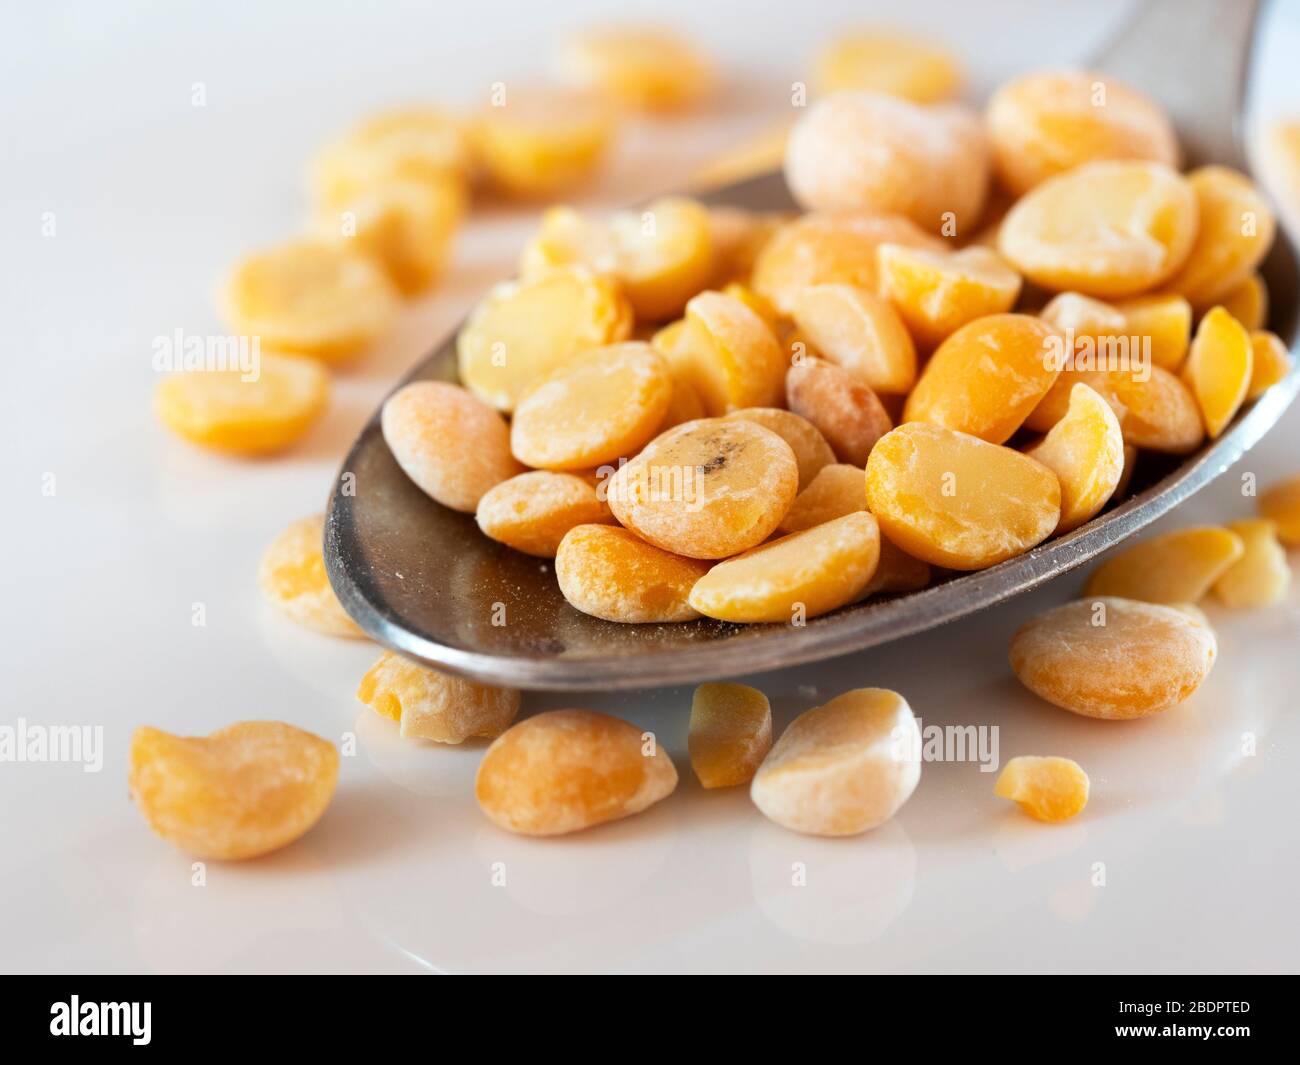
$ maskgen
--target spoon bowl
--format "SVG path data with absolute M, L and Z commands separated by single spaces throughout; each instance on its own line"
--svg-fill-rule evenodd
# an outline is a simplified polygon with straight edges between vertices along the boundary
M 737 625 L 709 620 L 659 625 L 620 625 L 581 614 L 563 600 L 550 561 L 520 554 L 482 535 L 472 516 L 450 511 L 423 494 L 400 470 L 383 440 L 377 411 L 343 462 L 353 479 L 337 478 L 327 509 L 323 552 L 332 586 L 347 611 L 374 640 L 414 659 L 492 684 L 532 689 L 627 689 L 679 684 L 764 671 L 834 657 L 913 634 L 993 605 L 1074 569 L 1148 526 L 1229 468 L 1276 423 L 1300 389 L 1300 369 L 1242 410 L 1223 435 L 1189 457 L 1142 454 L 1128 496 L 1069 534 L 984 571 L 946 576 L 922 591 L 856 603 L 798 626 Z M 1193 162 L 1216 160 L 1243 166 L 1236 128 L 1256 5 L 1222 5 L 1210 0 L 1159 0 L 1142 9 L 1098 65 L 1178 106 L 1171 107 Z M 1262 271 L 1271 295 L 1271 328 L 1295 352 L 1300 265 L 1288 237 L 1280 231 Z M 774 211 L 794 206 L 780 174 L 770 174 L 703 194 L 705 202 Z M 1165 54 L 1174 24 L 1199 73 L 1184 59 L 1177 89 L 1144 83 L 1139 58 Z M 454 337 L 440 345 L 398 385 L 417 380 L 457 380 Z M 1189 97 L 1188 79 L 1201 78 L 1191 87 L 1206 97 Z

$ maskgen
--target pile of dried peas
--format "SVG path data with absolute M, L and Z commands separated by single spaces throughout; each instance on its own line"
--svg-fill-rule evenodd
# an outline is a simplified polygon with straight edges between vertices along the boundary
M 404 472 L 439 504 L 474 515 L 485 536 L 553 563 L 561 591 L 573 608 L 610 621 L 671 623 L 694 619 L 795 624 L 872 595 L 922 589 L 942 569 L 983 569 L 1086 522 L 1123 491 L 1141 449 L 1180 455 L 1221 434 L 1238 409 L 1290 372 L 1288 352 L 1265 327 L 1268 293 L 1256 270 L 1274 237 L 1273 211 L 1247 177 L 1215 165 L 1181 175 L 1177 139 L 1158 103 L 1092 72 L 1029 73 L 998 90 L 983 116 L 949 100 L 961 80 L 956 63 L 925 43 L 867 34 L 841 38 L 818 61 L 821 96 L 782 139 L 786 178 L 805 214 L 755 214 L 674 196 L 607 219 L 552 207 L 521 257 L 519 279 L 498 286 L 474 310 L 457 340 L 461 385 L 419 381 L 396 392 L 383 407 L 383 435 Z M 352 359 L 386 329 L 400 301 L 436 282 L 473 187 L 533 198 L 563 194 L 590 173 L 607 147 L 617 109 L 680 110 L 705 100 L 717 77 L 706 57 L 669 32 L 624 29 L 579 35 L 560 54 L 563 87 L 507 93 L 471 123 L 434 108 L 385 113 L 323 151 L 311 171 L 317 206 L 311 236 L 241 262 L 225 290 L 230 324 L 267 342 L 260 380 L 194 372 L 167 379 L 156 397 L 161 420 L 196 443 L 235 452 L 277 451 L 302 436 L 326 402 L 328 365 Z M 1038 616 L 1012 638 L 1011 667 L 1030 691 L 1074 713 L 1107 720 L 1143 717 L 1182 702 L 1207 676 L 1218 646 L 1197 601 L 1211 593 L 1231 607 L 1270 605 L 1284 596 L 1291 576 L 1281 543 L 1300 544 L 1300 477 L 1264 493 L 1259 517 L 1147 539 L 1106 560 L 1081 598 Z M 475 793 L 486 816 L 511 832 L 552 836 L 639 812 L 674 791 L 678 771 L 650 733 L 606 714 L 563 709 L 515 722 L 521 696 L 440 673 L 386 652 L 362 680 L 357 696 L 413 738 L 452 744 L 487 737 Z M 749 784 L 758 809 L 789 829 L 823 835 L 857 834 L 890 819 L 920 781 L 919 734 L 907 700 L 885 689 L 854 689 L 800 715 L 775 742 L 767 697 L 746 685 L 714 683 L 696 689 L 690 717 L 689 762 L 705 789 Z M 338 773 L 330 743 L 277 722 L 246 722 L 197 739 L 141 728 L 132 743 L 131 792 L 158 834 L 200 857 L 250 858 L 295 840 L 325 811 Z M 329 590 L 316 517 L 293 524 L 269 547 L 259 575 L 264 594 L 295 621 L 333 636 L 362 636 Z M 1087 803 L 1088 775 L 1065 757 L 1016 757 L 1006 764 L 994 790 L 1042 821 L 1066 820 Z

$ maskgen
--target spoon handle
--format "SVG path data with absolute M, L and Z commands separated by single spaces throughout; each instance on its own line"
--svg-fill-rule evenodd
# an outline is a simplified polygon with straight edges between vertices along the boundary
M 1170 112 L 1190 164 L 1215 162 L 1245 170 L 1246 162 L 1240 125 L 1260 0 L 1146 0 L 1098 53 L 1094 61 L 1096 68 L 1136 87 L 1162 103 Z

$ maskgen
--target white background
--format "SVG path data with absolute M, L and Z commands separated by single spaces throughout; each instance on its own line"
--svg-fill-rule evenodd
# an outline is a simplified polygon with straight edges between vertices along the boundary
M 330 414 L 289 458 L 244 463 L 197 451 L 158 428 L 150 414 L 152 338 L 175 331 L 220 332 L 211 297 L 217 277 L 244 251 L 295 234 L 304 219 L 303 162 L 337 128 L 379 106 L 423 99 L 475 104 L 492 82 L 539 78 L 562 30 L 640 7 L 677 22 L 720 56 L 730 80 L 716 111 L 671 127 L 634 129 L 590 199 L 613 204 L 686 183 L 701 159 L 786 117 L 789 86 L 834 27 L 886 18 L 944 39 L 970 62 L 973 101 L 1011 71 L 1080 59 L 1105 33 L 1126 4 L 658 2 L 652 5 L 547 4 L 115 3 L 8 5 L 0 47 L 3 335 L 0 701 L 0 723 L 103 724 L 105 767 L 0 763 L 0 969 L 68 971 L 429 970 L 1296 970 L 1300 937 L 1292 912 L 1300 865 L 1296 827 L 1298 602 L 1246 615 L 1215 611 L 1221 658 L 1208 684 L 1186 705 L 1148 722 L 1112 725 L 1073 718 L 1022 691 L 1005 667 L 1006 638 L 1023 619 L 1075 590 L 1079 576 L 962 624 L 846 659 L 760 678 L 782 727 L 799 710 L 851 686 L 898 688 L 927 723 L 999 724 L 1002 760 L 1018 753 L 1067 753 L 1092 773 L 1094 798 L 1079 820 L 1052 828 L 1028 821 L 991 796 L 993 776 L 967 764 L 927 764 L 917 793 L 894 822 L 864 838 L 807 840 L 763 821 L 741 790 L 707 795 L 691 780 L 684 754 L 689 689 L 608 697 L 528 697 L 526 711 L 566 704 L 611 709 L 658 733 L 684 772 L 678 793 L 643 816 L 559 841 L 518 840 L 490 827 L 472 802 L 471 779 L 482 750 L 409 746 L 351 694 L 376 650 L 299 631 L 260 603 L 253 575 L 263 546 L 290 520 L 321 509 L 341 454 L 386 387 L 510 267 L 531 222 L 526 213 L 496 209 L 478 218 L 461 241 L 454 278 L 432 298 L 409 307 L 396 334 L 337 384 Z M 335 739 L 350 730 L 360 738 L 325 820 L 300 843 L 257 863 L 208 866 L 206 887 L 192 887 L 190 860 L 150 834 L 126 795 L 125 760 L 131 729 L 144 722 L 191 735 L 256 717 L 283 719 Z M 1238 467 L 1164 525 L 1245 515 L 1237 473 L 1254 470 L 1263 482 L 1300 467 L 1300 409 Z M 1260 112 L 1297 112 L 1298 4 L 1269 25 L 1257 81 Z M 1241 757 L 1242 733 L 1259 735 L 1258 755 Z M 794 862 L 807 868 L 807 887 L 790 885 Z M 506 887 L 489 884 L 495 862 L 505 862 Z M 193 603 L 205 604 L 207 626 L 191 626 Z M 207 106 L 192 107 L 193 83 L 204 83 Z M 1096 862 L 1106 865 L 1106 887 L 1090 882 Z

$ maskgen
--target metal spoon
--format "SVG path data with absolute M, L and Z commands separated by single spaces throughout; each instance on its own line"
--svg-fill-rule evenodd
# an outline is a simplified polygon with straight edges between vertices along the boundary
M 583 615 L 563 601 L 550 564 L 489 541 L 470 516 L 449 511 L 430 500 L 399 470 L 381 436 L 378 413 L 368 423 L 341 467 L 355 479 L 339 479 L 329 500 L 324 543 L 328 577 L 346 609 L 376 641 L 415 659 L 490 683 L 537 689 L 604 689 L 653 687 L 769 670 L 836 656 L 919 632 L 997 603 L 1077 567 L 1139 531 L 1224 472 L 1274 425 L 1300 389 L 1300 369 L 1248 407 L 1216 442 L 1180 460 L 1145 455 L 1135 478 L 1136 494 L 1075 531 L 985 571 L 958 576 L 920 592 L 852 605 L 798 627 L 775 625 L 741 626 L 707 620 L 670 625 L 619 625 Z M 1191 163 L 1215 161 L 1246 170 L 1238 128 L 1258 4 L 1207 0 L 1156 0 L 1144 6 L 1094 63 L 1097 67 L 1143 89 L 1170 108 Z M 1297 257 L 1281 232 L 1263 269 L 1272 301 L 1272 328 L 1295 349 L 1298 292 Z M 779 173 L 723 188 L 703 197 L 711 202 L 761 210 L 793 206 Z M 404 379 L 456 380 L 454 341 L 449 338 Z M 342 483 L 355 484 L 355 494 L 344 494 Z

